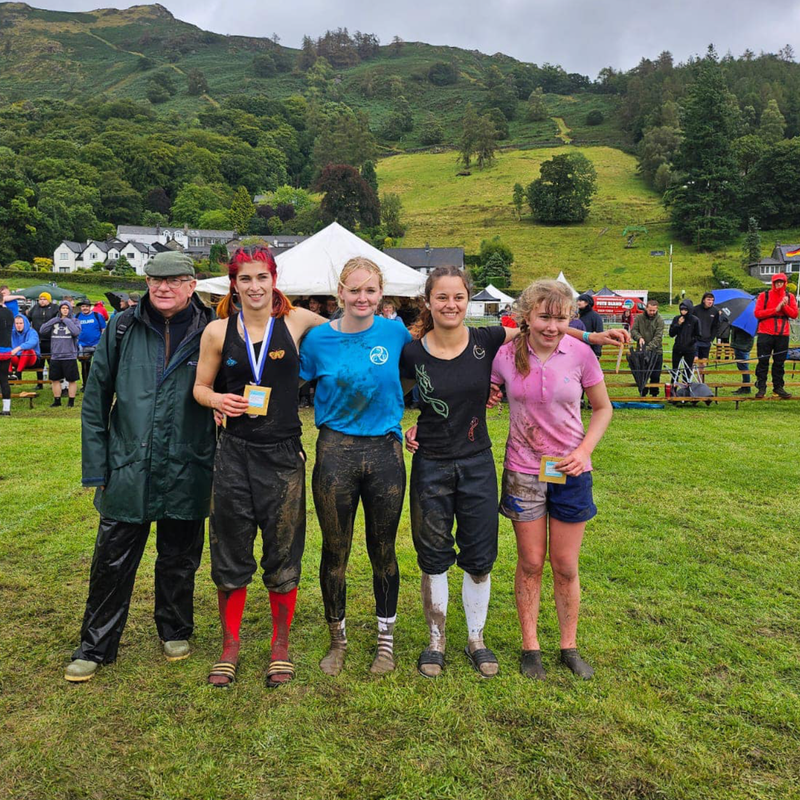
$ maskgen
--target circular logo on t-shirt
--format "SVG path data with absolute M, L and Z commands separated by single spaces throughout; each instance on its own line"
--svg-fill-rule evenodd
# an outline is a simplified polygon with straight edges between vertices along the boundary
M 377 365 L 383 365 L 388 361 L 389 355 L 388 350 L 382 346 L 374 346 L 370 352 L 369 356 L 371 362 Z
M 478 345 L 473 346 L 473 354 L 476 359 L 480 360 L 484 358 L 486 354 L 486 350 Z

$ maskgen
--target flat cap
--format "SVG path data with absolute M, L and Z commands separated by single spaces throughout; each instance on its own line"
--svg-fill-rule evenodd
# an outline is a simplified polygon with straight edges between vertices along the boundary
M 170 277 L 188 275 L 194 278 L 195 274 L 194 263 L 191 257 L 184 253 L 171 251 L 158 253 L 150 259 L 144 267 L 144 271 L 147 276 L 156 277 Z

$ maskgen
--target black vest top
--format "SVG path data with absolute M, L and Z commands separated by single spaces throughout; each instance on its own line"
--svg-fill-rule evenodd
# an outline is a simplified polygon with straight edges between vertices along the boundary
M 226 433 L 257 443 L 273 443 L 300 436 L 302 430 L 298 412 L 299 358 L 297 350 L 284 318 L 275 318 L 273 332 L 259 385 L 272 388 L 267 415 L 253 418 L 246 414 L 238 417 L 227 417 Z M 253 381 L 246 345 L 237 328 L 238 314 L 229 317 L 222 352 L 221 366 L 215 384 L 215 391 L 243 395 L 245 385 Z M 263 342 L 254 343 L 255 354 L 258 359 Z

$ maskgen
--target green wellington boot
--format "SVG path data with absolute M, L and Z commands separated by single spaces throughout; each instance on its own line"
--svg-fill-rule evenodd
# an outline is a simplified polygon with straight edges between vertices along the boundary
M 167 661 L 176 661 L 186 659 L 190 654 L 190 648 L 188 640 L 172 640 L 163 642 L 163 650 Z
M 85 682 L 90 680 L 94 675 L 99 667 L 99 663 L 90 660 L 76 659 L 67 666 L 64 677 L 68 682 Z

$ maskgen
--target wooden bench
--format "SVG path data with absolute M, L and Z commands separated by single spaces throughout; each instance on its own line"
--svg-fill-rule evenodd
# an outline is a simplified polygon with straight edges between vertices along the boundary
M 620 397 L 610 396 L 611 402 L 620 402 L 631 403 L 636 402 L 652 404 L 662 404 L 699 403 L 703 402 L 708 403 L 732 402 L 736 404 L 735 407 L 738 410 L 739 403 L 746 402 L 763 402 L 768 401 L 795 402 L 800 400 L 800 397 L 794 397 L 789 400 L 785 400 L 773 395 L 762 398 L 756 398 L 753 396 L 742 395 L 744 396 L 727 396 L 708 398 L 674 397 L 667 398 L 665 397 Z
M 33 400 L 38 396 L 38 392 L 30 392 L 25 391 L 17 393 L 11 393 L 11 399 L 27 399 L 29 402 L 29 408 L 33 410 Z

